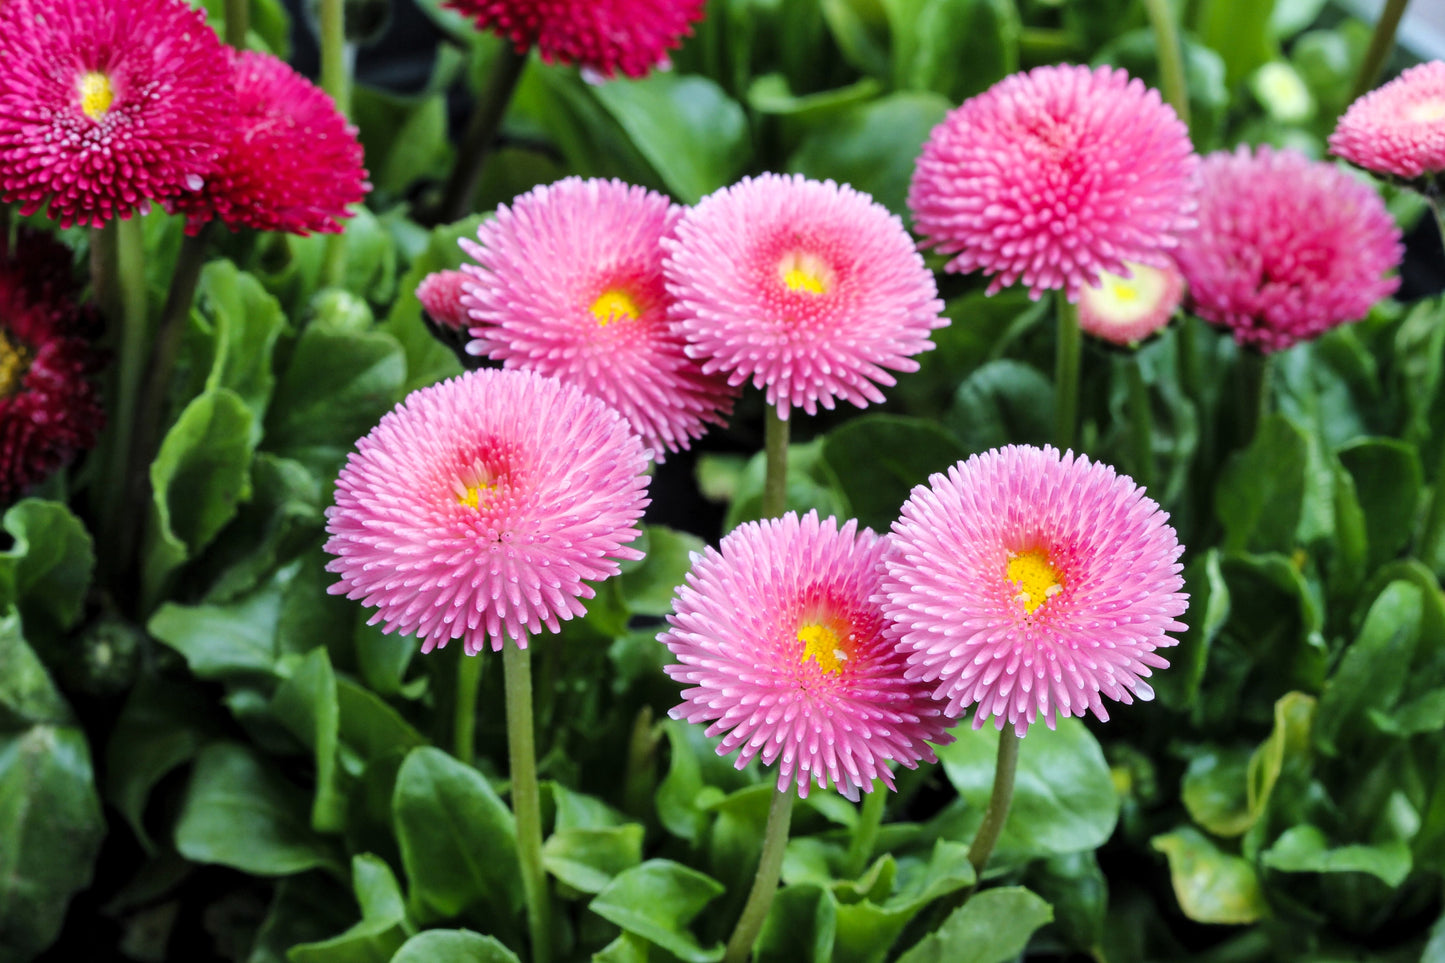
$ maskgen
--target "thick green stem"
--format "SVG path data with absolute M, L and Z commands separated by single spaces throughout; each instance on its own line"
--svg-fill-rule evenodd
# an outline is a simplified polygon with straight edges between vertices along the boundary
M 1360 66 L 1352 91 L 1351 100 L 1357 99 L 1374 87 L 1394 47 L 1395 37 L 1399 23 L 1410 0 L 1387 0 L 1375 25 L 1369 45 Z
M 476 103 L 460 146 L 455 164 L 440 205 L 441 221 L 455 221 L 470 213 L 485 160 L 527 61 L 528 52 L 518 52 L 510 43 L 504 43 Z
M 762 504 L 762 518 L 772 518 L 782 516 L 786 506 L 787 468 L 789 433 L 789 421 L 781 417 L 782 409 L 768 406 L 765 416 L 765 448 L 766 470 Z
M 768 813 L 762 851 L 755 880 L 739 920 L 727 944 L 723 963 L 746 963 L 775 896 L 788 837 L 795 790 L 790 785 L 786 791 L 776 791 Z
M 475 754 L 475 739 L 478 695 L 483 672 L 484 658 L 483 654 L 469 655 L 463 651 L 460 657 L 455 678 L 456 691 L 453 706 L 453 753 L 461 762 L 472 765 Z M 527 688 L 530 694 L 530 680 Z
M 1166 0 L 1143 0 L 1156 40 L 1156 48 L 1160 72 L 1160 85 L 1164 97 L 1187 127 L 1190 119 L 1187 85 L 1177 24 L 1173 16 L 1171 4 Z
M 1240 367 L 1243 384 L 1239 397 L 1240 445 L 1245 448 L 1252 442 L 1260 426 L 1270 411 L 1270 386 L 1272 363 L 1272 355 L 1252 349 L 1245 349 L 1241 352 Z
M 1000 732 L 994 780 L 990 798 L 981 824 L 967 854 L 967 858 L 980 878 L 997 843 L 1007 818 L 1013 794 L 1019 748 L 1022 740 L 1011 726 L 1006 725 Z
M 886 788 L 880 780 L 875 780 L 872 790 L 865 795 L 857 824 L 846 855 L 843 876 L 847 878 L 856 878 L 863 872 L 874 849 L 887 799 Z
M 526 899 L 533 963 L 549 963 L 551 955 L 550 897 L 542 861 L 542 841 L 540 796 L 536 769 L 530 661 L 530 651 L 510 642 L 503 649 L 505 704 L 507 724 L 512 807 L 516 820 L 517 839 L 523 888 Z
M 1135 457 L 1134 480 L 1147 490 L 1152 485 L 1153 454 L 1152 408 L 1147 387 L 1144 381 L 1141 365 L 1136 357 L 1131 357 L 1125 362 L 1128 391 L 1128 410 Z
M 320 79 L 322 88 L 334 101 L 338 110 L 344 114 L 349 114 L 349 82 L 344 25 L 344 0 L 319 0 L 318 18 L 320 57 Z
M 1071 449 L 1074 445 L 1078 414 L 1079 387 L 1082 347 L 1082 333 L 1079 326 L 1077 305 L 1069 302 L 1064 291 L 1060 289 L 1057 299 L 1057 331 L 1055 376 L 1056 412 L 1054 444 L 1061 452 Z
M 127 482 L 132 469 L 130 463 L 141 388 L 148 369 L 150 339 L 145 272 L 144 237 L 139 215 L 110 221 L 100 234 L 111 235 L 102 245 L 114 244 L 114 282 L 100 281 L 111 310 L 119 311 L 108 319 L 119 328 L 114 343 L 118 351 L 118 373 L 109 454 L 109 473 L 98 482 L 101 488 L 101 532 L 109 547 L 102 554 L 111 560 L 117 574 L 130 570 L 133 548 L 126 534 L 136 529 L 126 520 L 138 510 L 129 502 Z M 112 256 L 104 250 L 99 256 L 106 263 Z
M 225 42 L 238 50 L 245 49 L 250 17 L 250 0 L 225 0 Z

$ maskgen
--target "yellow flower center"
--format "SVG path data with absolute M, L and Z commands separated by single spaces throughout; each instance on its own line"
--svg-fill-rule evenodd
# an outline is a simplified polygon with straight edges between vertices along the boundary
M 825 294 L 832 288 L 833 272 L 823 260 L 812 254 L 793 252 L 784 256 L 778 267 L 779 275 L 783 283 L 789 290 L 800 291 L 815 295 Z
M 811 659 L 825 672 L 832 674 L 839 674 L 850 655 L 845 644 L 832 629 L 819 623 L 808 623 L 798 629 L 796 637 L 805 647 L 800 661 L 804 663 Z
M 480 510 L 488 505 L 490 495 L 496 491 L 497 484 L 478 483 L 467 487 L 464 492 L 457 496 L 458 503 L 476 510 Z
M 1116 300 L 1123 303 L 1127 303 L 1137 300 L 1140 296 L 1137 286 L 1121 278 L 1110 276 L 1109 281 L 1109 293 Z
M 1445 119 L 1445 99 L 1429 99 L 1410 105 L 1406 113 L 1407 119 L 1412 122 L 1423 124 L 1433 124 Z
M 626 290 L 611 288 L 604 291 L 592 304 L 591 311 L 601 326 L 616 321 L 630 321 L 638 319 L 642 312 L 635 299 Z
M 93 71 L 85 73 L 80 79 L 79 86 L 82 111 L 91 119 L 95 121 L 102 120 L 112 105 L 114 98 L 114 91 L 109 79 L 105 74 Z
M 30 362 L 29 352 L 22 345 L 11 339 L 7 332 L 0 330 L 0 398 L 9 398 L 18 392 Z
M 1058 571 L 1050 564 L 1046 552 L 1035 549 L 1010 558 L 1007 567 L 1007 578 L 1019 588 L 1014 598 L 1023 603 L 1028 613 L 1032 614 L 1049 599 L 1063 590 L 1063 585 Z

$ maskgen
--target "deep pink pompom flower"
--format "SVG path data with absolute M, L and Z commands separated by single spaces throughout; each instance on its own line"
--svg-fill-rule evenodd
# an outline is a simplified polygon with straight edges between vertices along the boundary
M 1242 145 L 1234 152 L 1215 152 L 1201 164 L 1201 202 L 1198 228 L 1185 236 L 1176 257 L 1188 283 L 1191 308 L 1204 320 L 1230 328 L 1237 342 L 1267 353 L 1282 350 L 1346 322 L 1364 317 L 1375 302 L 1395 292 L 1400 280 L 1393 272 L 1403 255 L 1399 229 L 1375 189 L 1332 164 L 1313 161 L 1296 152 L 1260 146 L 1255 154 Z
M 50 215 L 63 225 L 97 226 L 114 217 L 127 218 L 137 207 L 199 188 L 212 172 L 234 105 L 225 51 L 201 11 L 184 0 L 0 0 L 0 200 L 19 203 L 22 215 L 32 213 L 48 202 Z
M 914 769 L 919 760 L 936 761 L 930 744 L 952 741 L 946 730 L 953 722 L 924 685 L 905 680 L 903 655 L 886 636 L 882 606 L 877 598 L 888 541 L 849 519 L 840 529 L 833 518 L 822 521 L 813 512 L 740 525 L 714 548 L 693 557 L 693 568 L 675 599 L 669 629 L 659 637 L 678 660 L 664 671 L 686 687 L 672 717 L 709 724 L 708 736 L 723 735 L 718 754 L 739 750 L 737 768 L 759 755 L 765 765 L 778 761 L 777 789 L 784 791 L 792 782 L 805 798 L 811 782 L 823 788 L 833 785 L 850 798 L 871 790 L 875 779 L 893 788 L 888 761 Z
M 667 450 L 683 449 L 731 411 L 734 393 L 722 378 L 708 374 L 685 354 L 683 340 L 667 322 L 671 300 L 664 285 L 661 240 L 672 232 L 681 211 L 663 195 L 615 180 L 587 180 L 571 177 L 520 196 L 479 227 L 477 243 L 462 239 L 462 246 L 479 264 L 462 267 L 473 280 L 464 286 L 463 301 L 473 322 L 470 352 L 577 384 L 619 410 L 660 461 Z
M 188 215 L 187 232 L 195 234 L 204 223 L 216 218 L 234 231 L 242 227 L 300 234 L 341 232 L 351 206 L 360 203 L 370 188 L 356 128 L 348 124 L 329 95 L 273 55 L 255 51 L 232 52 L 227 48 L 237 100 L 237 113 L 224 134 L 217 169 L 200 191 L 183 194 L 169 206 Z
M 809 180 L 799 175 L 762 174 L 711 194 L 684 215 L 673 239 L 665 241 L 667 285 L 676 300 L 672 319 L 706 372 L 725 372 L 734 386 L 751 379 L 784 419 L 793 406 L 814 414 L 819 404 L 831 410 L 839 397 L 861 407 L 884 399 L 877 386 L 896 383 L 888 370 L 910 372 L 919 368 L 912 356 L 933 348 L 929 332 L 946 324 L 933 278 L 899 219 L 867 195 L 845 185 Z
M 1358 98 L 1342 116 L 1329 140 L 1331 152 L 1358 166 L 1380 173 L 1411 179 L 1445 172 L 1445 61 L 1432 61 L 1407 69 L 1398 78 Z
M 468 276 L 460 270 L 441 270 L 426 275 L 418 285 L 415 292 L 417 298 L 426 314 L 438 325 L 448 329 L 463 330 L 469 325 L 466 309 L 462 303 L 463 290 L 468 281 Z
M 691 24 L 702 18 L 705 0 L 445 0 L 444 4 L 473 19 L 477 26 L 509 39 L 520 54 L 535 45 L 544 61 L 587 67 L 609 78 L 619 71 L 629 77 L 641 77 L 666 60 L 668 50 L 677 47 L 682 37 L 691 34 Z
M 525 649 L 529 635 L 586 612 L 580 601 L 596 594 L 588 583 L 618 574 L 618 560 L 641 558 L 628 544 L 640 534 L 636 525 L 647 503 L 647 458 L 642 446 L 617 413 L 578 389 L 530 372 L 492 369 L 470 372 L 412 393 L 361 440 L 338 476 L 334 506 L 327 510 L 327 551 L 336 556 L 326 567 L 341 577 L 329 590 L 378 609 L 371 619 L 390 631 L 420 636 L 423 653 L 462 637 L 468 654 L 476 654 L 488 643 L 499 651 L 508 637 Z
M 1079 325 L 1083 331 L 1115 344 L 1126 345 L 1141 341 L 1166 326 L 1184 297 L 1184 277 L 1171 258 L 1166 266 L 1156 267 L 1127 262 L 1131 275 L 1127 278 L 1107 272 L 1101 272 L 1098 284 L 1085 286 L 1079 293 Z
M 1180 232 L 1191 226 L 1195 203 L 1193 174 L 1198 164 L 1185 126 L 1156 92 L 1118 68 L 1062 65 L 1042 67 L 1009 76 L 952 111 L 932 132 L 916 164 L 908 199 L 916 230 L 942 254 L 957 254 L 945 268 L 956 273 L 981 269 L 992 277 L 989 294 L 1022 279 L 1036 300 L 1045 289 L 1065 289 L 1071 301 L 1103 271 L 1122 275 L 1125 260 L 1159 267 Z
M 1137 485 L 1108 466 L 1050 448 L 1011 446 L 973 456 L 914 490 L 893 527 L 895 550 L 885 561 L 886 612 L 907 655 L 909 678 L 932 684 L 952 715 L 975 705 L 974 728 L 992 715 L 998 728 L 1010 723 L 1020 736 L 1040 717 L 1052 728 L 1057 717 L 1083 715 L 1087 708 L 1103 721 L 1109 718 L 1100 696 L 1128 703 L 1153 698 L 1145 677 L 1168 664 L 1154 650 L 1177 643 L 1165 633 L 1186 628 L 1177 619 L 1188 607 L 1178 560 L 1182 550 L 1164 512 Z
M 33 484 L 44 479 L 81 452 L 93 446 L 105 419 L 94 380 L 104 357 L 93 346 L 100 329 L 93 312 L 78 307 L 74 301 L 70 251 L 47 236 L 21 230 L 16 250 L 8 251 L 5 236 L 0 231 L 0 505 L 8 504 Z

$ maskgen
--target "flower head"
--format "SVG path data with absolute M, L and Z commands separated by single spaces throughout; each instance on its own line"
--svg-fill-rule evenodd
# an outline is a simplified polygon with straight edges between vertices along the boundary
M 1342 116 L 1329 140 L 1331 152 L 1358 166 L 1380 173 L 1411 179 L 1445 172 L 1445 61 L 1432 61 L 1407 69 L 1398 78 L 1358 98 Z
M 545 62 L 578 65 L 610 78 L 618 71 L 630 77 L 641 77 L 666 60 L 667 51 L 678 46 L 681 38 L 691 33 L 691 24 L 701 19 L 705 0 L 444 0 L 446 5 L 473 19 L 477 26 L 509 39 L 520 54 L 535 45 Z
M 64 225 L 98 226 L 114 217 L 127 218 L 139 205 L 198 189 L 212 170 L 234 104 L 225 52 L 201 11 L 184 0 L 115 0 L 103 4 L 81 0 L 3 0 L 0 4 L 0 200 L 19 203 L 22 215 L 32 213 L 48 202 L 50 215 Z
M 805 798 L 811 781 L 824 788 L 832 784 L 854 799 L 878 778 L 891 788 L 890 760 L 913 769 L 919 760 L 935 761 L 929 744 L 952 741 L 945 731 L 952 723 L 922 685 L 905 681 L 903 656 L 886 636 L 882 607 L 876 597 L 889 542 L 851 520 L 839 528 L 834 518 L 820 521 L 814 512 L 743 524 L 698 557 L 677 596 L 669 629 L 659 637 L 678 660 L 664 671 L 687 687 L 671 716 L 696 723 L 709 721 L 708 736 L 723 735 L 718 754 L 739 750 L 738 769 L 759 754 L 766 765 L 778 761 L 778 790 L 794 783 Z
M 1071 302 L 1103 272 L 1124 274 L 1126 261 L 1161 267 L 1179 232 L 1189 228 L 1195 203 L 1193 177 L 1197 162 L 1185 126 L 1158 94 L 1118 68 L 1059 65 L 1011 75 L 952 111 L 932 132 L 915 167 L 908 201 L 916 229 L 941 253 L 956 255 L 945 268 L 958 273 L 981 269 L 992 276 L 989 294 L 1022 279 L 1035 299 L 1046 289 L 1065 289 Z
M 417 298 L 426 314 L 438 325 L 448 329 L 465 329 L 469 322 L 466 309 L 462 302 L 464 286 L 468 283 L 468 277 L 464 272 L 456 270 L 441 270 L 426 275 L 418 285 L 415 292 Z
M 674 239 L 665 241 L 667 285 L 677 302 L 673 310 L 674 325 L 687 338 L 689 355 L 702 361 L 705 372 L 726 372 L 734 386 L 751 379 L 785 419 L 791 406 L 814 414 L 819 404 L 830 410 L 838 397 L 861 407 L 884 399 L 877 386 L 896 383 L 888 370 L 910 372 L 919 368 L 912 356 L 931 348 L 930 331 L 944 325 L 934 280 L 899 219 L 867 195 L 845 185 L 808 180 L 800 175 L 763 174 L 710 194 L 681 218 Z
M 72 299 L 74 286 L 70 277 L 71 252 L 46 236 L 22 231 L 16 251 L 9 251 L 0 232 L 0 504 L 9 503 L 31 485 L 44 479 L 80 452 L 92 447 L 105 418 L 93 377 L 101 366 L 102 356 L 92 345 L 99 328 L 92 312 L 78 308 Z
M 1083 287 L 1079 299 L 1079 323 L 1082 330 L 1115 344 L 1126 345 L 1140 341 L 1164 327 L 1177 309 L 1184 295 L 1183 276 L 1170 258 L 1167 266 L 1157 267 L 1125 262 L 1130 274 L 1128 278 L 1102 271 L 1097 284 Z
M 1164 633 L 1185 629 L 1177 620 L 1187 606 L 1178 560 L 1182 550 L 1164 512 L 1137 485 L 1108 466 L 1050 448 L 1011 446 L 968 458 L 914 490 L 893 527 L 896 550 L 885 561 L 886 610 L 908 659 L 908 677 L 932 684 L 952 715 L 976 704 L 974 727 L 992 715 L 998 728 L 1010 723 L 1020 736 L 1040 717 L 1052 728 L 1057 716 L 1083 715 L 1087 708 L 1103 721 L 1109 718 L 1100 696 L 1128 703 L 1154 695 L 1144 678 L 1168 663 L 1154 652 L 1177 641 Z
M 479 227 L 477 243 L 463 239 L 462 246 L 479 263 L 462 267 L 472 280 L 463 288 L 463 302 L 474 323 L 469 352 L 572 382 L 619 410 L 660 461 L 666 451 L 685 448 L 732 409 L 733 393 L 721 378 L 708 374 L 685 354 L 683 340 L 667 323 L 671 301 L 663 282 L 661 239 L 670 235 L 681 212 L 662 195 L 615 180 L 587 180 L 571 177 L 520 196 Z
M 1198 228 L 1184 237 L 1176 257 L 1188 284 L 1191 307 L 1204 320 L 1230 328 L 1237 342 L 1267 353 L 1282 350 L 1346 322 L 1362 318 L 1375 302 L 1394 292 L 1400 280 L 1388 274 L 1399 265 L 1403 252 L 1398 228 L 1374 189 L 1332 164 L 1312 161 L 1297 152 L 1260 146 L 1255 154 L 1242 145 L 1235 151 L 1210 154 L 1201 166 L 1201 203 Z
M 361 440 L 337 479 L 335 505 L 327 510 L 329 569 L 341 577 L 329 590 L 377 608 L 370 622 L 423 639 L 423 652 L 461 637 L 469 654 L 480 652 L 486 642 L 499 651 L 508 637 L 524 648 L 530 633 L 559 630 L 559 622 L 586 612 L 580 601 L 596 594 L 588 583 L 618 574 L 618 560 L 642 557 L 626 545 L 640 534 L 635 525 L 647 503 L 646 453 L 617 413 L 578 389 L 530 372 L 491 369 L 471 372 L 412 393 Z
M 237 102 L 237 112 L 223 137 L 217 172 L 206 180 L 203 189 L 182 195 L 168 206 L 188 214 L 187 232 L 196 234 L 204 223 L 217 218 L 233 231 L 242 227 L 302 234 L 340 232 L 350 206 L 359 203 L 370 189 L 356 128 L 348 124 L 329 95 L 273 55 L 255 51 L 232 52 L 227 48 Z

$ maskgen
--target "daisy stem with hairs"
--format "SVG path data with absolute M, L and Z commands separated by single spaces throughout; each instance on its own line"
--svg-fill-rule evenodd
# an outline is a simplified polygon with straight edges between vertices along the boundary
M 510 42 L 504 40 L 473 110 L 449 181 L 440 204 L 440 223 L 458 220 L 470 213 L 486 156 L 495 137 L 527 61 L 529 52 L 518 52 Z
M 354 61 L 354 50 L 349 51 L 345 35 L 344 0 L 319 0 L 320 68 L 320 86 L 334 101 L 337 111 L 344 116 L 349 116 L 350 104 L 351 68 Z M 345 277 L 345 229 L 339 233 L 329 235 L 326 240 L 322 265 L 321 282 L 323 286 L 341 286 Z
M 1427 565 L 1438 573 L 1445 564 L 1445 559 L 1440 559 L 1442 543 L 1445 539 L 1445 448 L 1442 448 L 1441 456 L 1433 481 L 1433 490 L 1417 552 L 1425 561 Z M 1445 207 L 1437 190 L 1431 189 L 1424 194 L 1430 209 L 1435 218 L 1442 244 L 1445 244 Z
M 225 0 L 225 42 L 238 50 L 245 49 L 250 17 L 250 0 Z
M 1169 0 L 1144 0 L 1144 5 L 1155 36 L 1160 73 L 1160 86 L 1166 102 L 1170 104 L 1186 127 L 1190 122 L 1187 85 L 1177 24 Z
M 1375 85 L 1394 45 L 1397 28 L 1410 0 L 1386 0 L 1371 36 L 1370 42 L 1355 79 L 1350 99 L 1351 103 L 1371 90 Z
M 149 329 L 145 278 L 144 237 L 139 214 L 127 218 L 110 220 L 98 233 L 99 261 L 92 264 L 100 273 L 95 282 L 103 310 L 107 311 L 113 330 L 117 331 L 118 377 L 114 408 L 114 432 L 111 438 L 109 483 L 101 486 L 101 529 L 114 550 L 104 553 L 124 571 L 129 568 L 133 546 L 127 537 L 132 528 L 125 519 L 134 510 L 128 499 L 130 472 L 144 469 L 130 462 L 140 391 L 149 358 Z M 114 275 L 104 277 L 113 267 Z
M 875 780 L 871 791 L 864 796 L 858 822 L 849 845 L 843 869 L 845 878 L 856 878 L 863 872 L 874 849 L 886 802 L 885 788 L 879 780 Z
M 455 678 L 456 691 L 453 706 L 453 754 L 466 765 L 472 765 L 475 754 L 476 709 L 483 668 L 483 659 L 481 655 L 472 656 L 463 651 L 460 657 Z
M 795 791 L 791 784 L 788 789 L 775 791 L 766 821 L 762 851 L 755 880 L 741 915 L 728 941 L 723 963 L 746 963 L 762 927 L 776 892 L 789 833 Z
M 1057 296 L 1058 326 L 1056 348 L 1055 389 L 1056 412 L 1054 444 L 1062 452 L 1073 448 L 1077 426 L 1079 385 L 1082 347 L 1082 333 L 1079 325 L 1078 305 L 1070 302 L 1065 291 L 1061 289 Z
M 1006 725 L 999 733 L 999 740 L 994 781 L 982 822 L 968 851 L 967 858 L 980 879 L 997 843 L 1007 818 L 1013 794 L 1019 749 L 1022 739 L 1011 726 Z
M 540 799 L 536 768 L 530 658 L 530 651 L 512 641 L 503 646 L 504 685 L 511 785 L 511 801 L 515 817 L 521 876 L 526 900 L 533 963 L 549 963 L 551 955 L 551 915 L 550 898 L 542 858 L 542 839 Z M 458 704 L 464 701 L 463 694 L 458 692 Z
M 1239 396 L 1240 445 L 1247 446 L 1254 440 L 1260 426 L 1270 411 L 1270 386 L 1273 355 L 1254 350 L 1246 349 L 1241 352 L 1240 363 L 1242 386 Z
M 786 500 L 787 466 L 789 435 L 789 422 L 781 416 L 781 409 L 768 405 L 765 416 L 765 450 L 766 470 L 762 502 L 762 517 L 766 519 L 781 516 L 785 510 Z

